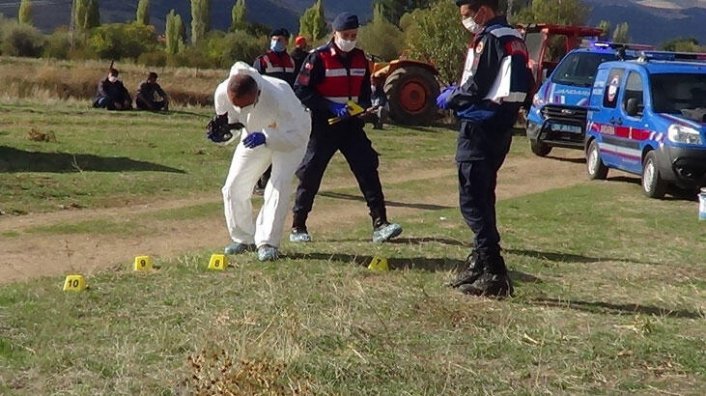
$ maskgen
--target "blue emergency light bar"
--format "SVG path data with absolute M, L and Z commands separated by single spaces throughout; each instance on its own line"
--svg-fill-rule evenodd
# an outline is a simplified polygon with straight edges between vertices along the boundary
M 706 53 L 692 53 L 680 52 L 658 51 L 642 51 L 640 54 L 639 61 L 646 62 L 654 60 L 661 61 L 681 61 L 702 62 L 706 62 Z
M 609 42 L 605 42 L 589 40 L 583 40 L 581 46 L 585 48 L 592 48 L 608 50 L 608 49 L 619 50 L 633 50 L 637 51 L 654 50 L 654 46 L 643 44 L 621 43 Z

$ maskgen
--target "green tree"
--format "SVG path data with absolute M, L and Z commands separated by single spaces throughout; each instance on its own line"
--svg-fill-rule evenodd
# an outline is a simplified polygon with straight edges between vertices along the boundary
M 514 12 L 515 9 L 513 0 L 507 0 L 503 1 L 500 1 L 500 8 L 501 10 L 505 10 L 505 15 L 506 15 L 508 19 L 512 19 Z
M 612 28 L 612 24 L 609 21 L 605 20 L 601 20 L 597 27 L 603 30 L 603 33 L 602 38 L 605 38 L 610 37 L 610 33 Z
M 80 33 L 85 32 L 87 23 L 87 19 L 89 4 L 91 0 L 73 0 L 72 6 L 71 21 L 71 25 L 74 30 Z
M 170 60 L 170 64 L 177 66 L 183 66 L 199 68 L 230 68 L 236 60 L 250 60 L 261 54 L 262 48 L 266 46 L 269 39 L 265 36 L 256 37 L 251 35 L 244 31 L 238 31 L 227 33 L 215 30 L 207 34 L 198 46 L 189 46 Z
M 136 17 L 136 22 L 140 23 L 144 25 L 150 25 L 149 4 L 149 0 L 140 0 L 137 6 Z
M 71 46 L 69 34 L 66 28 L 56 30 L 46 37 L 46 42 L 43 53 L 43 57 L 59 59 L 67 59 Z
M 117 23 L 103 25 L 92 30 L 88 43 L 91 49 L 99 56 L 103 59 L 123 59 L 125 58 L 136 59 L 144 53 L 154 50 L 157 45 L 155 30 L 153 26 L 134 23 Z
M 183 23 L 180 15 L 176 13 L 173 8 L 167 15 L 166 20 L 165 37 L 166 35 L 166 52 L 171 55 L 178 53 L 183 44 L 183 37 L 181 32 L 183 28 Z
M 457 81 L 460 77 L 470 35 L 461 25 L 458 8 L 454 2 L 445 0 L 436 0 L 429 9 L 417 10 L 404 17 L 404 25 L 409 27 L 405 30 L 410 58 L 423 60 L 433 63 L 439 71 L 441 80 L 448 82 Z
M 18 13 L 18 19 L 20 24 L 28 25 L 32 25 L 32 8 L 30 0 L 21 0 L 21 1 Z
M 621 43 L 627 43 L 630 41 L 629 32 L 629 26 L 627 22 L 621 24 L 617 24 L 613 33 L 612 38 L 614 42 Z
M 100 26 L 100 21 L 99 0 L 89 0 L 85 26 L 86 30 L 88 30 Z
M 358 40 L 362 47 L 368 52 L 376 55 L 386 60 L 396 59 L 404 46 L 404 36 L 401 30 L 396 26 L 386 19 L 381 4 L 375 4 L 372 21 L 361 28 L 358 35 Z M 379 39 L 382 37 L 386 38 L 383 40 Z
M 247 30 L 248 24 L 246 17 L 246 5 L 245 0 L 237 0 L 235 4 L 232 9 L 232 22 L 231 26 L 230 31 L 242 30 L 243 31 Z
M 77 41 L 84 42 L 88 36 L 88 31 L 91 29 L 100 25 L 100 17 L 98 0 L 73 0 L 72 4 L 70 28 L 70 35 L 72 46 L 73 48 Z
M 666 51 L 681 52 L 700 52 L 704 50 L 697 39 L 692 37 L 687 38 L 676 38 L 672 40 L 666 42 L 661 45 L 660 48 Z
M 210 21 L 210 0 L 191 0 L 191 11 L 192 17 L 191 26 L 192 34 L 191 39 L 192 43 L 197 43 L 207 35 L 205 34 L 209 31 Z
M 324 8 L 321 0 L 317 0 L 315 4 L 304 12 L 300 19 L 299 34 L 304 36 L 313 41 L 317 41 L 324 37 L 328 32 L 327 26 L 324 15 Z
M 0 52 L 4 55 L 23 57 L 37 57 L 41 56 L 45 42 L 45 36 L 37 29 L 31 25 L 21 24 L 13 21 L 3 27 L 2 42 L 0 45 Z
M 584 25 L 589 13 L 589 8 L 580 0 L 533 0 L 530 6 L 523 9 L 517 14 L 515 19 L 519 22 L 528 23 L 549 23 L 571 25 Z
M 433 3 L 433 0 L 375 0 L 374 5 L 374 9 L 380 6 L 380 10 L 386 19 L 392 23 L 399 26 L 399 22 L 403 15 L 416 9 L 428 8 L 431 3 Z

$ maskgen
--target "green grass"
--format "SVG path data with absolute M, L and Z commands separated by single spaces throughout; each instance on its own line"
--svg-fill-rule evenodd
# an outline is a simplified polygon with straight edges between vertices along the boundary
M 44 226 L 33 227 L 26 230 L 28 233 L 51 234 L 122 234 L 127 235 L 132 234 L 138 231 L 143 231 L 146 227 L 144 223 L 136 222 L 126 222 L 110 221 L 102 220 L 95 220 L 55 224 Z
M 468 253 L 471 234 L 456 208 L 428 205 L 413 214 L 394 216 L 406 229 L 395 244 L 369 244 L 370 228 L 364 221 L 315 230 L 312 245 L 283 245 L 284 259 L 272 264 L 260 264 L 253 255 L 235 256 L 226 272 L 207 271 L 208 259 L 221 242 L 176 259 L 156 259 L 157 271 L 135 274 L 127 264 L 88 277 L 89 290 L 82 293 L 63 293 L 63 278 L 53 277 L 0 286 L 0 395 L 206 395 L 208 385 L 225 387 L 237 395 L 278 394 L 354 395 L 581 394 L 703 394 L 706 389 L 706 230 L 694 202 L 646 199 L 635 184 L 616 181 L 594 182 L 503 200 L 497 205 L 505 253 L 517 295 L 505 301 L 469 298 L 443 286 Z M 17 238 L 37 232 L 58 238 L 68 233 L 149 233 L 153 222 L 189 221 L 222 216 L 218 193 L 233 150 L 205 143 L 202 133 L 204 119 L 194 115 L 108 114 L 75 106 L 11 103 L 0 106 L 0 149 L 18 156 L 0 159 L 0 206 L 6 213 L 59 211 L 60 205 L 84 208 L 119 207 L 132 203 L 210 197 L 178 210 L 157 209 L 119 218 L 81 219 L 79 209 L 76 220 L 3 233 L 1 238 Z M 399 179 L 428 169 L 453 170 L 454 132 L 394 129 L 370 135 L 382 157 L 382 170 L 394 169 L 384 187 L 398 206 L 417 202 L 430 193 L 447 193 L 453 178 Z M 358 193 L 346 164 L 337 156 L 325 178 L 343 183 L 318 199 L 315 213 L 334 209 L 342 196 Z M 36 122 L 35 129 L 55 131 L 58 143 L 38 143 L 25 140 L 26 124 Z M 388 257 L 392 272 L 374 274 L 365 268 L 374 256 Z M 525 140 L 517 138 L 510 157 L 529 157 Z M 66 161 L 65 152 L 77 155 L 76 167 Z
M 72 103 L 41 104 L 21 101 L 0 103 L 0 204 L 0 209 L 9 214 L 55 211 L 60 207 L 80 206 L 86 208 L 112 207 L 158 199 L 186 198 L 212 192 L 224 182 L 234 147 L 211 144 L 204 136 L 205 126 L 212 113 L 211 109 L 191 109 L 167 115 L 144 112 L 116 113 L 91 109 L 86 104 Z M 390 128 L 384 132 L 374 132 L 376 148 L 387 166 L 405 167 L 410 171 L 441 163 L 452 165 L 453 139 L 438 139 L 439 128 L 405 132 L 401 138 L 399 128 Z M 26 136 L 32 129 L 42 133 L 54 133 L 58 142 L 31 142 Z M 333 166 L 327 173 L 327 180 L 350 176 L 350 170 L 342 166 Z M 341 165 L 344 161 L 338 155 L 333 163 Z M 454 132 L 446 130 L 446 136 L 453 136 Z
M 367 243 L 368 227 L 319 231 L 317 244 L 284 247 L 287 258 L 275 264 L 260 265 L 252 256 L 237 257 L 225 273 L 207 272 L 208 251 L 158 263 L 162 269 L 149 274 L 137 274 L 124 267 L 89 279 L 90 290 L 80 294 L 61 293 L 61 278 L 0 287 L 3 338 L 0 344 L 0 389 L 9 394 L 171 394 L 180 389 L 194 392 L 205 384 L 210 374 L 218 383 L 246 386 L 268 379 L 273 395 L 292 385 L 312 394 L 535 394 L 544 393 L 597 394 L 674 392 L 680 394 L 698 394 L 706 387 L 705 322 L 706 300 L 703 233 L 691 203 L 658 201 L 632 196 L 633 186 L 619 183 L 594 183 L 500 202 L 499 208 L 507 254 L 517 291 L 515 299 L 498 302 L 462 297 L 442 285 L 467 252 L 468 232 L 455 209 L 444 209 L 402 220 L 407 229 L 401 242 L 377 247 Z M 393 272 L 373 275 L 364 267 L 375 254 L 389 257 Z M 632 222 L 637 206 L 650 214 L 650 220 Z M 670 242 L 678 239 L 691 249 L 674 250 Z M 219 371 L 229 359 L 234 365 L 223 372 Z M 627 198 L 633 205 L 614 204 Z

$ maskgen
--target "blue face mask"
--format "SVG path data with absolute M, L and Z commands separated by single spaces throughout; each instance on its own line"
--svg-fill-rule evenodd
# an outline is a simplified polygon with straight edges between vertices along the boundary
M 270 49 L 275 52 L 281 52 L 285 51 L 286 47 L 286 46 L 283 41 L 273 40 L 271 42 Z

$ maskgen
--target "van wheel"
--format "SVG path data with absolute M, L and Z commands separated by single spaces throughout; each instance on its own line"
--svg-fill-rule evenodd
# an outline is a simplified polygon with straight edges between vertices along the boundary
M 662 178 L 657 165 L 656 155 L 653 150 L 647 153 L 643 164 L 642 183 L 643 191 L 647 197 L 654 198 L 663 198 L 666 192 L 668 185 L 666 181 Z
M 606 179 L 608 172 L 608 168 L 602 161 L 600 157 L 600 153 L 597 141 L 593 140 L 590 144 L 586 154 L 587 173 L 590 180 L 602 180 Z
M 530 139 L 530 147 L 532 152 L 536 155 L 540 157 L 544 157 L 548 155 L 552 150 L 552 147 L 546 144 L 536 140 L 532 139 Z

